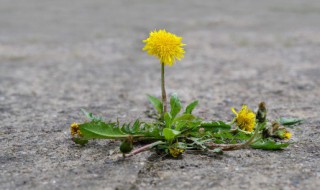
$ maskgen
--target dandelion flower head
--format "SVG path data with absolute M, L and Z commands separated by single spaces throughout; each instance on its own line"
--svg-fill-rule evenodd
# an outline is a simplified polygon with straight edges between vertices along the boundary
M 285 140 L 286 139 L 290 139 L 292 135 L 290 132 L 286 131 L 284 135 Z
M 231 108 L 232 112 L 236 115 L 235 120 L 236 123 L 239 128 L 246 131 L 251 132 L 252 132 L 255 126 L 256 122 L 256 117 L 255 113 L 248 109 L 246 105 L 243 105 L 241 110 L 238 112 L 233 108 Z
M 82 136 L 81 132 L 80 131 L 79 125 L 78 124 L 74 122 L 75 123 L 73 123 L 70 125 L 70 129 L 72 137 L 77 136 L 75 135 Z
M 174 34 L 170 33 L 165 30 L 155 30 L 150 32 L 150 36 L 146 39 L 142 41 L 146 44 L 145 45 L 142 51 L 147 51 L 148 54 L 157 57 L 160 61 L 162 63 L 166 65 L 172 66 L 175 62 L 176 60 L 180 60 L 184 57 L 184 53 L 185 53 L 184 49 L 182 48 L 185 44 L 182 43 L 182 37 L 177 36 Z
M 170 155 L 175 158 L 182 154 L 184 151 L 184 149 L 176 148 L 170 148 L 169 151 Z

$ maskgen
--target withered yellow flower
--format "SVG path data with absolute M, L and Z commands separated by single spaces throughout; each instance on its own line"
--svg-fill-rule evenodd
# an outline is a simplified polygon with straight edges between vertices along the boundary
M 79 125 L 78 124 L 74 122 L 74 123 L 71 124 L 70 127 L 72 137 L 77 136 L 75 135 L 81 136 L 82 135 L 80 131 Z
M 150 36 L 142 42 L 146 43 L 143 49 L 143 51 L 147 51 L 148 54 L 157 57 L 160 61 L 162 65 L 163 62 L 163 64 L 171 66 L 175 63 L 176 59 L 179 60 L 184 57 L 184 53 L 185 53 L 184 49 L 182 48 L 185 44 L 182 43 L 182 37 L 177 36 L 174 34 L 170 33 L 165 30 L 155 30 L 151 32 L 150 31 Z
M 282 139 L 290 139 L 292 135 L 287 129 L 283 127 L 279 127 L 278 129 L 274 131 L 273 136 L 274 137 Z
M 252 132 L 255 126 L 256 122 L 256 117 L 255 113 L 248 109 L 246 105 L 243 105 L 241 110 L 238 112 L 233 108 L 231 108 L 232 112 L 236 115 L 235 120 L 236 123 L 239 128 L 246 131 L 251 132 Z
M 184 151 L 184 149 L 174 148 L 169 148 L 170 155 L 175 158 L 182 154 Z

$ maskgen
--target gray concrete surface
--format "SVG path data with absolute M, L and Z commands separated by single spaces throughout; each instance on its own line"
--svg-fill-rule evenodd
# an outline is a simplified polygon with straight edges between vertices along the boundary
M 116 0 L 112 1 L 98 0 L 54 0 L 0 0 L 0 185 L 0 189 L 224 189 L 317 189 L 320 185 L 320 121 L 319 117 L 320 107 L 320 0 L 267 0 L 222 1 L 202 0 L 197 1 L 185 0 L 148 0 Z M 159 78 L 159 66 L 157 60 L 141 51 L 141 40 L 147 37 L 149 30 L 164 28 L 183 37 L 186 44 L 186 58 L 167 70 L 167 93 L 177 92 L 185 103 L 199 98 L 200 104 L 195 113 L 207 119 L 232 119 L 231 106 L 240 107 L 244 102 L 253 108 L 261 100 L 268 102 L 270 117 L 289 116 L 307 119 L 305 123 L 291 130 L 294 144 L 284 151 L 245 150 L 229 152 L 222 156 L 213 156 L 186 154 L 179 160 L 158 158 L 149 152 L 123 161 L 119 159 L 117 152 L 118 143 L 113 141 L 93 141 L 83 148 L 72 144 L 69 133 L 69 123 L 85 121 L 79 109 L 84 108 L 97 114 L 112 119 L 119 117 L 121 121 L 129 122 L 135 118 L 148 119 L 143 112 L 149 109 L 145 94 L 160 95 Z

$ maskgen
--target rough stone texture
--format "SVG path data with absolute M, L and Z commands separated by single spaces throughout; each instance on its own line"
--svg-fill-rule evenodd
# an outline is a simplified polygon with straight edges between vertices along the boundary
M 320 185 L 320 116 L 320 0 L 258 1 L 254 0 L 236 1 L 148 0 L 119 0 L 115 1 L 97 0 L 71 0 L 67 1 L 33 0 L 24 1 L 0 0 L 0 189 L 280 189 L 317 189 Z M 261 99 L 267 102 L 270 117 L 289 116 L 307 119 L 305 123 L 291 130 L 293 134 L 292 145 L 284 151 L 263 151 L 249 149 L 227 153 L 221 156 L 212 156 L 185 154 L 181 160 L 156 158 L 150 151 L 123 161 L 117 153 L 118 141 L 92 141 L 85 147 L 79 147 L 70 141 L 69 124 L 75 121 L 85 121 L 79 109 L 84 108 L 102 116 L 128 122 L 137 117 L 147 119 L 144 111 L 149 109 L 145 94 L 160 95 L 160 66 L 155 59 L 141 52 L 141 40 L 147 37 L 149 31 L 156 28 L 164 28 L 184 37 L 183 41 L 187 44 L 185 58 L 172 67 L 167 68 L 167 88 L 169 94 L 176 91 L 185 103 L 198 98 L 201 102 L 195 113 L 207 119 L 232 120 L 231 106 L 239 107 L 244 103 L 254 108 Z

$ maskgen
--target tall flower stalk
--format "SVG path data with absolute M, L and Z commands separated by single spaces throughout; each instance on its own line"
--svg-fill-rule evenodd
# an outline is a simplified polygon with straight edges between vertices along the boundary
M 174 34 L 170 33 L 165 30 L 155 30 L 153 31 L 152 31 L 147 39 L 143 40 L 144 43 L 146 43 L 143 49 L 145 51 L 150 55 L 157 57 L 160 61 L 161 67 L 161 80 L 162 102 L 163 107 L 162 112 L 162 117 L 163 119 L 163 115 L 167 112 L 167 100 L 165 86 L 165 65 L 167 65 L 172 66 L 175 62 L 177 60 L 181 60 L 184 56 L 185 51 L 182 47 L 186 45 L 181 42 L 182 41 L 182 37 L 177 36 Z
M 163 109 L 163 113 L 162 118 L 164 114 L 165 113 L 167 112 L 167 99 L 165 87 L 165 64 L 163 63 L 161 63 L 161 83 L 162 99 Z

